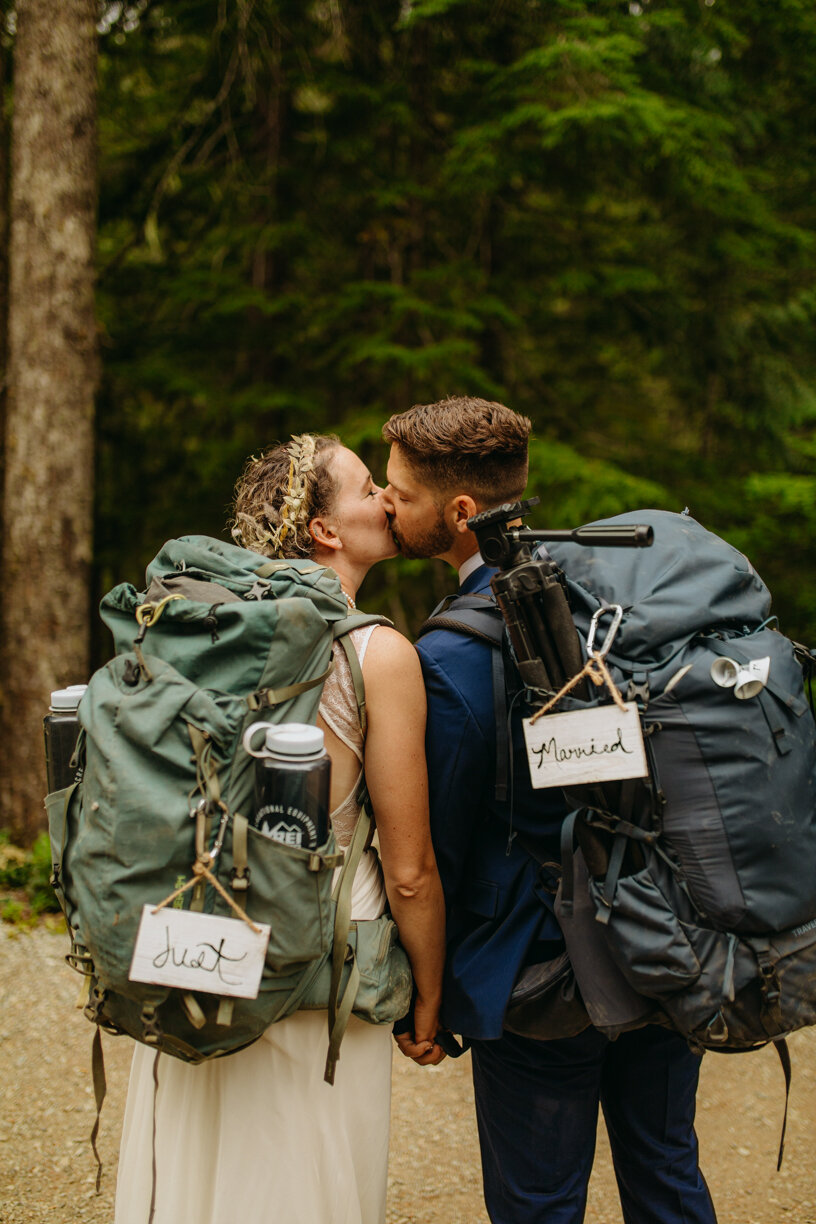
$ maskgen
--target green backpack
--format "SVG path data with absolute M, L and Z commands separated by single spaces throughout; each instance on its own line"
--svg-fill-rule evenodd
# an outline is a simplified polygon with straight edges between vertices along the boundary
M 384 618 L 349 612 L 334 572 L 303 559 L 277 561 L 207 537 L 193 536 L 168 542 L 147 569 L 147 591 L 120 584 L 102 601 L 101 616 L 113 633 L 116 656 L 94 675 L 79 707 L 78 782 L 46 798 L 54 866 L 53 880 L 73 941 L 67 961 L 87 977 L 86 1015 L 96 1026 L 129 1036 L 191 1063 L 231 1053 L 255 1041 L 269 1025 L 302 1007 L 327 1008 L 330 1044 L 325 1078 L 332 1083 L 342 1034 L 351 1011 L 374 1023 L 389 1023 L 407 1013 L 411 990 L 410 968 L 389 915 L 372 922 L 349 923 L 352 876 L 369 836 L 370 820 L 366 805 L 333 896 L 332 873 L 343 861 L 332 836 L 314 851 L 274 841 L 250 825 L 255 763 L 242 746 L 243 731 L 255 720 L 314 722 L 323 683 L 331 668 L 331 643 L 339 637 L 351 664 L 364 732 L 365 706 L 360 668 L 348 632 Z M 270 934 L 257 998 L 237 998 L 130 980 L 131 961 L 143 907 L 161 905 L 220 916 L 269 924 Z

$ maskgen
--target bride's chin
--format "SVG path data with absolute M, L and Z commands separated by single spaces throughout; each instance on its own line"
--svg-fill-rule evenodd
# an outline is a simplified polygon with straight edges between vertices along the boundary
M 374 563 L 395 557 L 400 554 L 400 550 L 396 542 L 389 533 L 388 538 L 383 541 L 381 550 L 379 555 Z

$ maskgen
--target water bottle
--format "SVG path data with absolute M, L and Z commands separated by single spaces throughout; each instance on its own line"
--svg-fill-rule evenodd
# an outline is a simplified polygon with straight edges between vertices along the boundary
M 313 850 L 325 843 L 329 832 L 329 798 L 331 763 L 325 750 L 323 731 L 312 725 L 297 723 L 273 724 L 258 722 L 248 727 L 243 740 L 245 750 L 256 759 L 254 827 L 267 836 L 285 844 Z
M 48 794 L 71 785 L 76 779 L 76 771 L 71 769 L 70 764 L 76 745 L 79 729 L 77 710 L 80 700 L 87 688 L 85 683 L 52 692 L 49 710 L 43 721 Z

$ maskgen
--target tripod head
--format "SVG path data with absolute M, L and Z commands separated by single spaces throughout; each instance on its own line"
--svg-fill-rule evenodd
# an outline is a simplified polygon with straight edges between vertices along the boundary
M 468 522 L 468 528 L 476 534 L 482 558 L 502 571 L 532 559 L 530 542 L 568 541 L 587 546 L 622 547 L 647 547 L 653 543 L 653 529 L 648 525 L 617 526 L 610 524 L 583 526 L 572 529 L 551 529 L 533 530 L 521 527 L 521 522 L 541 500 L 536 497 L 527 500 L 504 504 L 473 516 Z
M 540 501 L 537 497 L 492 508 L 468 519 L 468 528 L 476 534 L 481 554 L 485 561 L 499 570 L 490 583 L 505 621 L 522 681 L 528 689 L 551 693 L 559 689 L 582 669 L 583 663 L 582 649 L 570 611 L 563 577 L 552 560 L 533 557 L 530 545 L 534 542 L 568 541 L 587 546 L 620 547 L 647 547 L 653 543 L 653 531 L 650 525 L 623 525 L 605 524 L 558 530 L 531 530 L 522 526 L 522 521 Z M 586 697 L 586 687 L 583 681 L 575 690 L 576 696 Z

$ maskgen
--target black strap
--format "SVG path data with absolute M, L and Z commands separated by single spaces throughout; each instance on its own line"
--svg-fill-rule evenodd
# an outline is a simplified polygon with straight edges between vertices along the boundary
M 445 596 L 431 613 L 430 618 L 444 615 L 449 608 L 453 608 L 457 610 L 468 609 L 483 610 L 497 607 L 493 595 L 478 594 L 464 594 L 456 592 Z
M 618 805 L 619 820 L 613 824 L 614 838 L 604 881 L 600 893 L 604 906 L 597 916 L 598 921 L 605 924 L 609 921 L 618 881 L 623 869 L 625 856 L 629 843 L 630 831 L 635 828 L 631 818 L 633 814 L 637 792 L 637 779 L 622 779 Z
M 510 766 L 510 729 L 508 725 L 505 673 L 503 653 L 500 646 L 492 651 L 492 679 L 494 718 L 496 729 L 495 797 L 498 802 L 505 802 L 508 797 Z
M 152 1173 L 151 1196 L 149 1208 L 148 1224 L 153 1224 L 155 1217 L 157 1189 L 157 1115 L 159 1080 L 158 1075 L 158 1067 L 161 1050 L 156 1050 L 152 1068 L 153 1090 L 152 1135 Z
M 459 602 L 446 608 L 442 613 L 434 613 L 422 624 L 417 635 L 418 638 L 429 632 L 440 629 L 456 632 L 479 639 L 494 647 L 500 647 L 504 633 L 504 620 L 495 604 L 475 606 L 465 602 L 473 597 L 462 597 L 462 607 Z
M 492 680 L 494 717 L 496 732 L 495 797 L 498 802 L 506 802 L 509 792 L 510 768 L 510 733 L 508 728 L 506 682 L 503 649 L 505 630 L 503 617 L 492 597 L 477 595 L 461 595 L 446 597 L 419 629 L 418 638 L 429 632 L 440 629 L 456 632 L 483 642 L 492 648 Z
M 777 1171 L 780 1171 L 783 1159 L 788 1110 L 792 1073 L 789 1049 L 785 1038 L 777 1038 L 773 1043 L 780 1061 L 785 1079 L 786 1092 L 784 1113 L 778 1153 Z
M 96 1115 L 90 1138 L 91 1144 L 97 1167 L 95 1188 L 98 1195 L 100 1190 L 103 1167 L 97 1146 L 97 1140 L 99 1131 L 101 1110 L 106 1096 L 107 1088 L 100 1028 L 97 1024 L 92 1043 L 92 1077 L 96 1111 Z
M 574 891 L 574 875 L 573 860 L 575 844 L 575 829 L 578 819 L 584 816 L 583 810 L 578 810 L 570 813 L 564 821 L 561 830 L 560 846 L 562 870 L 561 885 L 561 906 L 564 913 L 569 915 L 573 913 Z
M 461 1044 L 456 1038 L 453 1033 L 448 1030 L 441 1029 L 437 1032 L 435 1040 L 437 1044 L 442 1048 L 446 1055 L 452 1058 L 457 1058 L 464 1054 L 469 1047 L 469 1039 L 463 1038 Z

